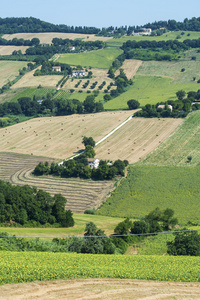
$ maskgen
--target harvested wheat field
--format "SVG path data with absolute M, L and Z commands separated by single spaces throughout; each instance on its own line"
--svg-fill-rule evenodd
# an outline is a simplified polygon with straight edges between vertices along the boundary
M 11 55 L 14 50 L 19 51 L 20 49 L 23 54 L 24 54 L 27 48 L 30 48 L 27 46 L 0 46 L 0 55 Z
M 119 111 L 115 112 L 105 112 L 93 114 L 76 115 L 57 117 L 47 117 L 37 118 L 5 128 L 0 129 L 0 137 L 1 141 L 0 148 L 0 152 L 11 152 L 39 156 L 43 156 L 52 158 L 63 159 L 67 158 L 75 154 L 84 148 L 82 142 L 83 136 L 92 136 L 96 142 L 98 141 L 132 115 L 133 111 Z
M 0 61 L 0 87 L 1 87 L 6 84 L 10 81 L 14 80 L 19 74 L 19 69 L 23 69 L 22 68 L 27 66 L 27 62 L 17 61 Z
M 110 39 L 112 39 L 112 37 L 104 37 L 96 36 L 93 34 L 86 34 L 66 33 L 52 32 L 48 33 L 24 33 L 6 34 L 2 37 L 7 40 L 13 40 L 11 39 L 15 38 L 19 39 L 22 38 L 26 40 L 30 40 L 34 38 L 38 38 L 40 41 L 40 43 L 46 43 L 51 44 L 53 38 L 70 39 L 74 40 L 75 39 L 82 39 L 85 41 L 94 41 L 98 40 L 102 41 L 106 41 Z
M 133 78 L 137 72 L 139 68 L 142 64 L 143 62 L 139 60 L 129 59 L 127 61 L 126 59 L 121 67 L 124 71 L 126 75 L 129 80 Z M 119 75 L 119 70 L 117 70 L 115 74 L 115 76 Z
M 95 148 L 96 155 L 99 159 L 116 160 L 118 159 L 125 160 L 125 159 L 129 161 L 129 163 L 134 163 L 138 161 L 143 157 L 156 148 L 161 143 L 175 130 L 178 125 L 182 123 L 182 119 L 160 119 L 156 118 L 152 119 L 138 118 L 132 118 L 131 120 Z
M 38 299 L 41 300 L 57 299 L 62 300 L 66 299 L 70 300 L 81 299 L 79 300 L 92 299 L 101 300 L 105 299 L 109 300 L 120 299 L 143 300 L 141 299 L 150 300 L 168 300 L 173 299 L 180 300 L 185 299 L 189 300 L 196 299 L 200 299 L 200 283 L 191 283 L 170 282 L 148 281 L 124 279 L 76 279 L 72 280 L 47 281 L 30 283 L 4 285 L 0 287 L 0 299 L 9 300 L 13 299 L 18 300 Z
M 11 87 L 13 89 L 27 87 L 37 87 L 40 85 L 43 87 L 53 87 L 55 88 L 59 80 L 61 80 L 63 76 L 61 75 L 53 75 L 39 76 L 35 76 L 33 75 L 36 69 L 34 69 L 34 70 L 27 73 L 17 82 Z
M 52 196 L 57 193 L 61 193 L 67 200 L 66 208 L 70 209 L 74 212 L 83 213 L 87 209 L 92 208 L 96 208 L 100 205 L 107 195 L 114 187 L 114 181 L 94 181 L 75 179 L 69 179 L 59 178 L 48 176 L 36 177 L 31 174 L 35 166 L 41 161 L 47 161 L 50 163 L 55 160 L 43 157 L 36 157 L 28 155 L 24 155 L 12 153 L 5 153 L 0 152 L 0 179 L 3 180 L 8 181 L 15 185 L 28 185 L 37 187 L 38 189 L 42 189 L 50 193 Z
M 106 83 L 103 89 L 103 90 L 107 88 L 107 87 L 111 82 L 114 84 L 114 80 L 108 77 L 108 70 L 106 69 L 101 69 L 93 68 L 89 71 L 92 71 L 92 78 L 88 79 L 79 79 L 73 78 L 73 82 L 72 80 L 68 80 L 63 87 L 63 88 L 68 89 L 73 89 L 78 90 L 83 89 L 83 84 L 88 80 L 89 80 L 89 84 L 87 88 L 85 89 L 90 90 L 90 86 L 96 81 L 98 82 L 96 88 L 94 89 L 97 89 L 99 85 L 101 85 L 104 80 Z M 81 82 L 77 88 L 74 86 L 81 80 Z M 116 88 L 117 87 L 113 86 L 110 90 L 114 88 Z M 93 91 L 92 88 L 91 91 Z

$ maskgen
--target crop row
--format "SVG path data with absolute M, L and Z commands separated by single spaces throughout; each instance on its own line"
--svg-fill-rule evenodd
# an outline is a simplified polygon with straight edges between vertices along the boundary
M 199 275 L 200 257 L 180 257 L 158 256 L 138 256 L 104 255 L 80 254 L 52 253 L 20 252 L 8 252 L 2 251 L 0 254 L 0 284 L 25 282 L 60 279 L 79 278 L 124 278 L 150 280 L 189 282 L 198 282 L 200 279 Z

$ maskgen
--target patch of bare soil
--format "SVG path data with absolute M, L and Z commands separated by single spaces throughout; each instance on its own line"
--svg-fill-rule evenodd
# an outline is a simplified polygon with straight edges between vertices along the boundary
M 105 299 L 109 300 L 114 299 L 129 299 L 136 300 L 134 299 L 157 300 L 163 299 L 165 300 L 174 299 L 178 300 L 183 299 L 200 299 L 200 283 L 163 282 L 151 281 L 116 279 L 81 279 L 79 280 L 65 280 L 28 283 L 26 284 L 13 284 L 5 285 L 0 287 L 0 300 L 9 300 L 13 299 L 17 300 L 26 299 L 36 300 L 57 299 L 61 300 L 64 299 L 70 300 L 75 299 L 83 300 L 88 299 Z

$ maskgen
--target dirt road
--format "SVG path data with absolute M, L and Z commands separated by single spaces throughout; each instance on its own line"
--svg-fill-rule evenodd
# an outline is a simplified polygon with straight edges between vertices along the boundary
M 128 299 L 137 300 L 141 299 L 150 300 L 168 300 L 172 299 L 176 300 L 185 299 L 200 299 L 200 283 L 185 283 L 148 281 L 117 279 L 82 279 L 78 280 L 64 280 L 45 282 L 37 282 L 25 284 L 19 284 L 5 285 L 0 287 L 0 300 L 9 300 L 13 299 L 18 300 L 33 299 L 42 300 L 57 299 L 61 300 L 66 299 L 68 300 L 75 299 L 83 300 L 94 299 L 98 300 L 103 299 L 109 300 L 118 299 Z

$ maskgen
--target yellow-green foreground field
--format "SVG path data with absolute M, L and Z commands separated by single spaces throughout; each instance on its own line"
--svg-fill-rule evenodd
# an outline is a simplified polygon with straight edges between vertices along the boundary
M 199 282 L 200 278 L 199 270 L 200 266 L 200 257 L 191 257 L 185 256 L 181 257 L 159 256 L 136 256 L 108 255 L 76 254 L 37 252 L 18 252 L 0 251 L 0 284 L 11 283 L 18 283 L 36 281 L 62 279 L 91 278 L 116 278 L 131 279 L 154 280 L 165 281 L 188 282 Z

